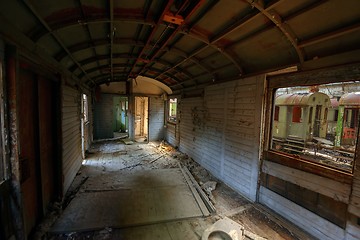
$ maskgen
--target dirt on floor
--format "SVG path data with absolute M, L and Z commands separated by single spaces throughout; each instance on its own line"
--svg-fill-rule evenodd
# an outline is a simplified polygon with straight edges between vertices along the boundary
M 248 231 L 257 236 L 268 239 L 290 240 L 309 239 L 313 239 L 302 231 L 288 222 L 262 206 L 251 202 L 214 177 L 205 169 L 192 159 L 164 142 L 134 143 L 130 145 L 126 145 L 121 140 L 107 141 L 94 143 L 87 153 L 87 157 L 69 189 L 63 202 L 54 204 L 49 210 L 49 214 L 45 217 L 43 222 L 37 226 L 37 230 L 33 237 L 35 239 L 67 240 L 74 239 L 126 239 L 119 236 L 120 232 L 118 229 L 106 228 L 99 231 L 84 232 L 78 233 L 76 232 L 64 234 L 49 234 L 48 232 L 51 226 L 56 220 L 71 201 L 78 194 L 85 191 L 93 181 L 89 181 L 101 175 L 103 181 L 110 181 L 111 173 L 134 172 L 141 170 L 176 168 L 183 166 L 187 168 L 207 195 L 216 209 L 216 213 L 206 218 L 186 220 L 180 223 L 168 223 L 167 229 L 172 229 L 174 224 L 183 224 L 192 229 L 197 239 L 201 239 L 202 232 L 209 226 L 218 220 L 227 217 L 240 224 Z M 148 231 L 144 228 L 139 228 L 138 231 Z M 162 239 L 158 237 L 156 239 Z

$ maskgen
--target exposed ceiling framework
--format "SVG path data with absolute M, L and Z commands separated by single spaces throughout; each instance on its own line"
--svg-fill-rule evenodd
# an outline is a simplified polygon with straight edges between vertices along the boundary
M 360 11 L 360 0 L 350 0 L 345 3 L 340 0 L 223 0 L 219 1 L 193 0 L 140 0 L 136 1 L 114 0 L 105 1 L 95 0 L 73 0 L 51 1 L 18 0 L 0 2 L 0 13 L 3 18 L 10 22 L 30 41 L 46 50 L 47 54 L 75 76 L 77 84 L 87 85 L 91 88 L 105 82 L 126 82 L 139 76 L 143 76 L 155 79 L 165 84 L 175 91 L 219 81 L 223 81 L 275 70 L 296 65 L 300 70 L 326 67 L 355 62 L 360 62 Z M 7 37 L 14 39 L 11 32 L 1 32 Z

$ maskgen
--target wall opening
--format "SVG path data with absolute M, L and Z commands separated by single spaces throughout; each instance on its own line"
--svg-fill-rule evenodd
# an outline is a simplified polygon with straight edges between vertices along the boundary
M 324 166 L 352 173 L 353 168 L 358 129 L 360 102 L 360 92 L 356 91 L 360 89 L 359 83 L 354 83 L 353 85 L 349 84 L 347 90 L 340 84 L 326 84 L 317 86 L 317 91 L 313 92 L 305 87 L 278 88 L 275 93 L 274 98 L 271 138 L 271 149 L 292 156 L 300 156 L 301 159 L 319 164 Z M 291 111 L 291 116 L 285 113 Z
M 128 137 L 129 128 L 128 111 L 128 97 L 116 96 L 114 97 L 113 114 L 114 112 L 113 125 L 114 138 L 124 138 Z
M 135 141 L 140 142 L 147 142 L 148 140 L 148 127 L 149 123 L 148 121 L 149 115 L 148 117 L 149 103 L 149 98 L 147 97 L 135 97 L 135 128 L 134 126 L 135 132 Z
M 94 139 L 111 139 L 124 138 L 128 137 L 129 131 L 128 106 L 129 108 L 128 97 L 115 94 L 102 93 L 100 97 L 96 101 L 94 104 Z

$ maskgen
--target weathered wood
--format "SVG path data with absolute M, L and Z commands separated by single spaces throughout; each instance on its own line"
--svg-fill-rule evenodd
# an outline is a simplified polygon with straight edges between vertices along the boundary
M 214 175 L 222 180 L 231 187 L 254 201 L 256 197 L 256 189 L 258 173 L 258 147 L 260 143 L 260 125 L 262 101 L 264 82 L 264 76 L 258 76 L 237 81 L 229 82 L 206 87 L 204 93 L 204 98 L 188 99 L 183 99 L 180 109 L 181 114 L 180 129 L 181 133 L 180 142 L 180 149 L 192 157 Z M 251 184 L 250 179 L 254 181 L 254 189 L 250 189 Z
M 199 194 L 194 186 L 194 184 L 191 180 L 187 173 L 185 172 L 184 167 L 182 167 L 179 163 L 179 167 L 190 189 L 194 198 L 196 199 L 196 201 L 204 216 L 209 216 L 210 214 L 210 212 L 205 204 L 203 200 Z
M 327 83 L 334 83 L 344 81 L 360 81 L 360 63 L 353 64 L 340 66 L 324 69 L 318 69 L 309 71 L 305 71 L 296 73 L 285 74 L 276 76 L 268 76 L 269 84 L 269 88 L 291 87 L 298 86 L 313 85 L 317 85 Z
M 154 97 L 154 96 L 149 98 L 149 141 L 155 141 L 162 140 L 164 137 L 164 100 L 160 97 Z
M 323 177 L 313 174 L 290 168 L 283 165 L 267 161 L 264 161 L 262 169 L 263 172 L 292 183 L 324 195 L 348 204 L 351 190 L 351 184 L 340 183 L 334 180 Z
M 318 164 L 306 161 L 299 158 L 291 157 L 291 156 L 278 153 L 271 151 L 265 151 L 263 157 L 266 160 L 281 164 L 291 168 L 293 168 L 320 176 L 335 180 L 338 182 L 348 184 L 352 184 L 352 175 L 348 173 L 342 172 L 338 170 L 318 165 Z
M 294 223 L 314 236 L 320 239 L 328 240 L 332 240 L 345 239 L 345 230 L 328 221 L 300 206 L 267 189 L 263 187 L 260 187 L 259 201 L 288 220 Z
M 80 129 L 81 125 L 80 116 L 80 100 L 81 100 L 79 91 L 68 86 L 62 85 L 62 103 L 61 101 L 62 108 L 62 145 L 62 173 L 64 177 L 63 184 L 63 192 L 66 192 L 74 178 L 81 165 L 82 158 L 81 151 L 81 133 Z

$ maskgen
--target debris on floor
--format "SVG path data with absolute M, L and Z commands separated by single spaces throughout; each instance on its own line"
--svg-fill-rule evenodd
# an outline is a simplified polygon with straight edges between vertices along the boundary
M 277 218 L 270 218 L 270 214 L 265 210 L 250 202 L 214 177 L 205 169 L 187 155 L 180 152 L 165 142 L 134 143 L 127 145 L 117 139 L 116 141 L 103 141 L 94 143 L 89 150 L 81 168 L 68 192 L 66 200 L 58 204 L 58 208 L 49 213 L 51 220 L 44 221 L 38 228 L 37 239 L 61 240 L 80 239 L 139 239 L 143 240 L 162 239 L 176 239 L 197 240 L 201 239 L 205 230 L 218 221 L 226 218 L 239 224 L 243 227 L 244 239 L 271 239 L 288 240 L 311 239 L 308 235 L 296 228 L 285 224 Z M 144 198 L 152 180 L 154 184 L 160 184 L 152 178 L 146 177 L 146 174 L 167 169 L 174 171 L 180 167 L 184 173 L 187 184 L 193 192 L 186 193 L 189 197 L 196 193 L 203 201 L 206 207 L 214 209 L 213 213 L 207 217 L 201 216 L 170 221 L 166 220 L 158 223 L 144 224 L 137 226 L 124 226 L 120 229 L 109 225 L 104 225 L 100 228 L 87 231 L 75 231 L 64 233 L 50 233 L 49 231 L 52 225 L 59 216 L 68 209 L 71 204 L 85 194 L 99 194 L 107 191 L 110 195 L 119 191 L 126 192 L 137 189 L 133 194 L 138 194 L 138 198 Z M 131 193 L 128 200 L 123 198 L 125 210 L 138 211 L 144 207 L 145 202 L 137 206 L 129 204 Z M 171 197 L 176 195 L 170 191 L 174 179 L 170 174 L 165 182 L 170 192 L 162 195 L 168 197 L 168 204 L 171 204 Z M 150 194 L 155 202 L 161 192 L 159 189 L 158 194 Z M 142 190 L 135 184 L 144 184 Z M 211 235 L 215 239 L 228 239 L 225 237 L 221 238 Z M 147 211 L 155 211 L 151 205 Z M 110 210 L 105 216 L 113 215 Z M 155 210 L 162 212 L 165 208 Z M 135 223 L 137 219 L 130 220 Z M 98 211 L 96 208 L 90 211 Z

